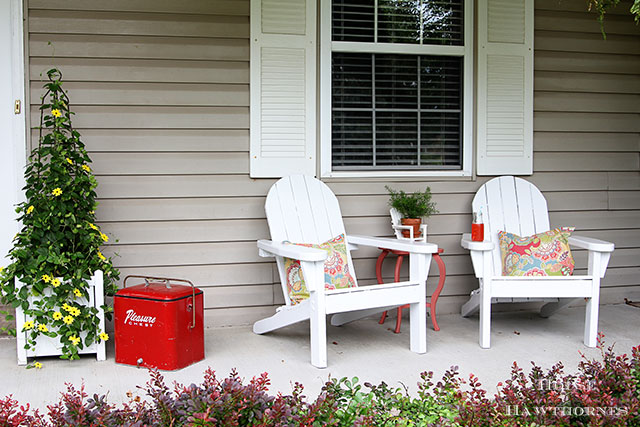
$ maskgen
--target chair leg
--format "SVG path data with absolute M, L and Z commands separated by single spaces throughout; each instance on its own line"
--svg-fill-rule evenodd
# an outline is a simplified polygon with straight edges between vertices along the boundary
M 594 293 L 594 296 L 588 299 L 586 306 L 585 319 L 584 344 L 588 347 L 596 347 L 597 343 L 598 320 L 599 314 L 599 291 Z
M 594 303 L 593 298 L 590 298 L 586 305 L 586 311 L 584 341 L 585 346 L 590 347 L 596 347 L 597 343 L 597 334 L 598 312 L 598 305 Z
M 426 315 L 426 279 L 431 259 L 431 254 L 413 254 L 410 255 L 410 263 L 409 267 L 410 271 L 410 280 L 420 284 L 418 299 L 416 303 L 410 304 L 410 346 L 412 352 L 419 353 L 425 353 L 427 350 L 426 324 L 427 326 Z
M 376 276 L 378 284 L 383 284 L 384 282 L 382 276 L 382 264 L 384 260 L 389 253 L 389 250 L 383 248 L 381 253 L 378 257 L 376 264 Z M 380 321 L 379 319 L 379 324 L 383 324 L 385 322 L 387 315 L 387 311 L 384 311 L 381 316 Z
M 482 289 L 481 291 L 480 311 L 479 314 L 480 319 L 479 326 L 479 343 L 481 348 L 490 348 L 490 339 L 491 317 L 491 298 L 490 294 L 486 289 Z
M 312 310 L 310 318 L 310 337 L 311 359 L 312 365 L 318 368 L 327 368 L 327 348 L 326 325 L 326 315 L 324 310 Z
M 597 343 L 598 316 L 599 312 L 600 280 L 601 275 L 600 270 L 602 253 L 591 251 L 589 253 L 588 270 L 588 274 L 592 275 L 593 279 L 592 285 L 591 296 L 588 300 L 586 306 L 585 320 L 584 343 L 587 347 L 596 347 Z

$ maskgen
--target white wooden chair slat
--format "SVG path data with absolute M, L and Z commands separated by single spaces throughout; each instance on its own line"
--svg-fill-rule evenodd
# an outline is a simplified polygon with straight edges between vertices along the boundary
M 312 212 L 319 235 L 319 241 L 316 243 L 323 243 L 344 233 L 346 240 L 346 234 L 338 201 L 336 197 L 330 189 L 320 181 L 308 176 L 303 177 L 306 186 L 306 190 L 313 207 Z M 349 270 L 357 286 L 357 280 L 351 252 L 347 249 L 347 254 Z M 304 191 L 301 187 L 299 191 Z
M 339 233 L 334 234 L 331 228 L 328 212 L 324 203 L 323 188 L 313 181 L 309 181 L 305 179 L 304 181 L 296 181 L 298 186 L 297 188 L 302 194 L 305 189 L 299 188 L 304 183 L 307 195 L 312 206 L 312 211 L 311 213 L 315 223 L 315 227 L 318 233 L 317 240 L 313 243 L 322 243 L 338 235 Z
M 281 203 L 278 191 L 273 191 L 268 197 L 265 203 L 265 211 L 270 211 L 274 213 L 271 215 L 267 215 L 267 220 L 272 239 L 277 242 L 281 242 L 289 239 L 285 225 L 285 215 L 279 214 L 281 215 L 276 214 L 280 209 Z
M 324 291 L 324 261 L 305 261 L 301 263 L 311 298 L 293 306 L 287 295 L 286 278 L 282 258 L 265 250 L 270 245 L 261 245 L 261 255 L 276 257 L 286 304 L 285 308 L 278 309 L 275 315 L 254 323 L 254 332 L 261 334 L 308 319 L 310 320 L 311 350 L 311 361 L 314 366 L 327 367 L 325 319 L 328 314 L 337 313 L 336 324 L 340 324 L 386 310 L 391 306 L 410 304 L 410 312 L 412 331 L 410 338 L 411 351 L 422 353 L 426 352 L 426 314 L 425 309 L 426 279 L 432 253 L 425 253 L 425 243 L 416 244 L 416 252 L 410 255 L 410 282 L 394 283 L 354 290 Z M 291 176 L 283 178 L 274 184 L 267 195 L 265 207 L 272 240 L 279 242 L 286 240 L 297 243 L 323 243 L 345 232 L 337 198 L 325 184 L 309 176 Z M 349 266 L 355 280 L 355 272 L 349 250 L 347 250 Z M 429 250 L 437 251 L 437 247 L 433 245 Z M 358 245 L 370 243 L 362 240 Z
M 342 216 L 338 201 L 336 197 L 330 189 L 323 183 L 315 179 L 315 185 L 320 187 L 323 201 L 323 207 L 326 213 L 329 226 L 331 233 L 331 237 L 334 237 L 345 232 L 344 224 L 342 220 Z M 307 180 L 314 179 L 307 177 Z
M 504 214 L 502 210 L 502 203 L 500 187 L 500 181 L 495 179 L 486 183 L 484 190 L 486 194 L 486 204 L 483 208 L 483 212 L 486 212 L 487 218 L 485 221 L 485 239 L 496 242 L 496 246 L 491 253 L 491 262 L 494 267 L 494 271 L 501 271 L 500 249 L 498 243 L 498 232 L 505 229 L 505 225 Z M 476 210 L 475 205 L 473 210 Z
M 520 226 L 520 236 L 527 236 L 536 234 L 532 196 L 532 185 L 526 181 L 521 179 L 515 179 L 515 192 L 517 196 L 519 222 Z
M 535 234 L 543 232 L 550 230 L 550 223 L 549 219 L 547 202 L 545 198 L 539 190 L 531 184 L 531 192 L 533 212 L 533 217 L 535 224 Z
M 291 192 L 294 200 L 294 206 L 298 216 L 301 238 L 292 242 L 299 243 L 309 243 L 318 244 L 328 240 L 324 236 L 320 236 L 321 228 L 319 225 L 322 221 L 321 217 L 316 219 L 312 205 L 312 201 L 306 184 L 304 180 L 292 180 L 290 183 Z M 285 209 L 284 205 L 282 208 Z
M 462 316 L 468 316 L 480 310 L 480 345 L 484 348 L 490 347 L 490 315 L 492 302 L 519 302 L 524 301 L 553 300 L 542 307 L 541 314 L 545 318 L 568 304 L 571 298 L 587 298 L 584 344 L 590 347 L 596 346 L 599 291 L 600 279 L 604 276 L 610 254 L 614 249 L 614 244 L 602 241 L 584 243 L 590 251 L 588 270 L 589 274 L 584 276 L 524 277 L 512 277 L 502 276 L 502 264 L 497 236 L 498 231 L 506 231 L 524 237 L 550 230 L 547 202 L 541 192 L 532 184 L 522 179 L 509 176 L 492 179 L 480 187 L 471 205 L 474 211 L 483 210 L 485 225 L 485 241 L 494 243 L 492 250 L 470 244 L 468 235 L 463 236 L 463 247 L 470 248 L 476 275 L 479 279 L 480 288 L 472 293 L 470 300 L 461 308 Z M 579 245 L 580 238 L 576 237 L 574 243 Z
M 508 177 L 501 177 L 499 181 L 500 183 L 500 193 L 502 204 L 502 209 L 504 221 L 504 229 L 514 233 L 518 235 L 522 235 L 519 219 L 518 206 L 518 200 L 513 179 L 509 180 Z

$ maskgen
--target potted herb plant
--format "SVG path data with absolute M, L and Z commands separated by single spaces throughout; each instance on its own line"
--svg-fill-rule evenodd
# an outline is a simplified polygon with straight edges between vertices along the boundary
M 95 190 L 97 183 L 89 165 L 91 161 L 77 131 L 72 128 L 68 96 L 62 88 L 61 73 L 55 68 L 47 73 L 49 80 L 44 86 L 46 90 L 40 110 L 40 133 L 38 144 L 31 153 L 25 172 L 25 202 L 19 204 L 16 210 L 23 227 L 15 237 L 9 255 L 12 264 L 0 271 L 0 300 L 16 309 L 16 332 L 18 339 L 18 363 L 26 363 L 26 356 L 57 355 L 67 359 L 77 359 L 79 353 L 92 352 L 104 355 L 104 342 L 109 338 L 104 329 L 104 318 L 112 310 L 104 304 L 104 295 L 114 295 L 119 272 L 113 266 L 111 260 L 101 253 L 100 247 L 110 239 L 95 224 L 96 195 Z M 33 362 L 29 367 L 42 367 L 41 362 Z
M 432 215 L 438 213 L 435 202 L 431 200 L 432 196 L 430 188 L 428 186 L 424 192 L 407 193 L 402 190 L 397 191 L 385 186 L 390 195 L 389 206 L 399 212 L 402 217 L 401 224 L 413 227 L 413 236 L 417 238 L 421 236 L 421 227 L 423 218 L 427 218 Z M 402 230 L 403 237 L 410 237 L 410 230 Z

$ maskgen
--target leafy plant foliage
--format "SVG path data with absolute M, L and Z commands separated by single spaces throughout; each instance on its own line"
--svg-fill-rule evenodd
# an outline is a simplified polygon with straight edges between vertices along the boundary
M 246 384 L 234 370 L 227 378 L 218 378 L 215 372 L 208 368 L 201 384 L 176 385 L 170 390 L 159 371 L 150 371 L 151 379 L 142 389 L 148 399 L 128 393 L 130 401 L 119 406 L 108 403 L 105 396 L 89 396 L 83 388 L 77 389 L 69 385 L 57 404 L 49 405 L 47 416 L 20 405 L 10 396 L 0 399 L 0 425 L 41 427 L 76 426 L 315 426 L 399 426 L 501 426 L 506 427 L 529 426 L 640 426 L 640 346 L 633 349 L 631 356 L 614 354 L 612 347 L 606 349 L 601 345 L 601 360 L 582 360 L 575 375 L 564 375 L 561 362 L 546 371 L 534 364 L 528 376 L 514 362 L 511 377 L 503 383 L 499 383 L 497 394 L 491 399 L 473 374 L 466 381 L 459 376 L 457 367 L 453 367 L 434 385 L 432 372 L 421 373 L 417 394 L 412 396 L 404 387 L 393 388 L 384 383 L 375 386 L 368 383 L 361 384 L 357 378 L 329 379 L 314 402 L 309 402 L 303 394 L 303 386 L 295 382 L 291 395 L 267 393 L 270 382 L 266 373 L 252 379 Z
M 438 213 L 435 202 L 431 201 L 432 196 L 430 188 L 428 186 L 424 192 L 416 192 L 409 194 L 402 190 L 398 191 L 394 190 L 387 186 L 385 186 L 390 195 L 389 206 L 396 209 L 404 218 L 419 218 L 428 217 L 434 214 Z
M 10 254 L 11 264 L 0 272 L 1 301 L 15 308 L 20 306 L 32 320 L 27 322 L 22 330 L 27 332 L 27 348 L 32 348 L 37 337 L 41 335 L 59 339 L 63 349 L 63 358 L 78 359 L 78 350 L 100 339 L 108 339 L 107 335 L 98 329 L 97 309 L 82 303 L 89 298 L 87 282 L 95 271 L 102 270 L 105 278 L 105 294 L 114 295 L 119 273 L 113 266 L 111 261 L 100 252 L 100 247 L 110 239 L 95 224 L 96 195 L 95 190 L 97 183 L 89 165 L 91 161 L 80 138 L 80 134 L 72 128 L 68 96 L 63 89 L 60 70 L 52 69 L 47 74 L 50 81 L 43 86 L 46 90 L 40 110 L 40 135 L 38 145 L 31 153 L 25 174 L 25 189 L 26 201 L 18 205 L 16 211 L 23 226 L 14 239 Z M 16 279 L 23 285 L 16 287 Z M 110 309 L 105 306 L 104 311 L 108 314 Z

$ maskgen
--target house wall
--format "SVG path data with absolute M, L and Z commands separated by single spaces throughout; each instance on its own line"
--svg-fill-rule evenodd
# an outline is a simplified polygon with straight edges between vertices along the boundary
M 28 0 L 29 71 L 32 115 L 36 117 L 44 72 L 54 64 L 62 69 L 77 126 L 94 162 L 100 205 L 97 212 L 100 226 L 113 237 L 105 253 L 114 254 L 123 275 L 146 274 L 189 278 L 204 290 L 208 318 L 216 325 L 246 323 L 270 314 L 283 300 L 274 264 L 258 256 L 255 240 L 269 237 L 263 209 L 264 198 L 274 179 L 249 179 L 249 0 L 193 0 L 181 2 L 142 0 L 85 1 L 81 0 Z M 606 303 L 640 296 L 640 31 L 626 11 L 607 14 L 607 41 L 603 41 L 594 15 L 586 12 L 585 0 L 537 0 L 536 4 L 535 61 L 534 175 L 530 177 L 548 198 L 552 225 L 573 225 L 584 235 L 612 240 L 617 246 L 601 293 Z M 429 220 L 429 239 L 444 248 L 448 275 L 439 312 L 456 312 L 476 283 L 468 254 L 459 246 L 460 233 L 470 231 L 470 203 L 475 192 L 488 177 L 473 180 L 426 180 L 396 181 L 332 180 L 327 183 L 339 196 L 348 232 L 391 236 L 384 184 L 415 191 L 430 185 L 441 213 Z M 361 282 L 373 282 L 376 250 L 354 251 L 356 271 Z M 578 267 L 585 268 L 586 253 L 576 252 Z M 384 275 L 392 276 L 390 264 Z

